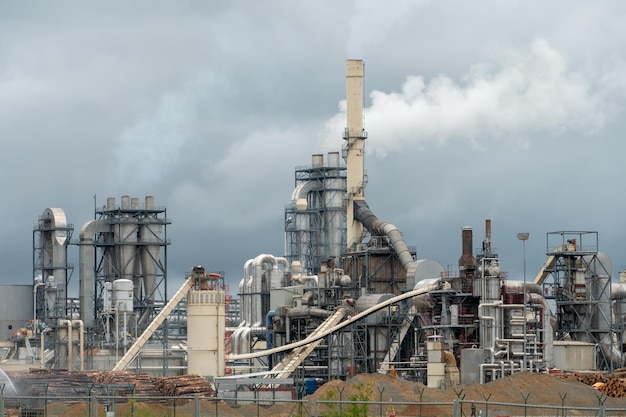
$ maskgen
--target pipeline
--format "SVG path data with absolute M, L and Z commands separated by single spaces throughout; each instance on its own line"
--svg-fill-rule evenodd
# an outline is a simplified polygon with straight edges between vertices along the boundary
M 383 235 L 388 237 L 390 242 L 400 261 L 407 271 L 414 260 L 399 230 L 392 224 L 380 221 L 373 213 L 367 204 L 364 200 L 354 200 L 355 214 L 355 218 L 360 221 L 369 232 L 374 235 Z
M 352 316 L 336 325 L 320 333 L 313 334 L 302 340 L 264 351 L 245 354 L 232 355 L 226 358 L 228 360 L 241 360 L 254 358 L 297 348 L 320 339 L 349 325 L 394 303 L 402 301 L 427 292 L 441 289 L 441 286 L 437 284 L 410 291 L 404 293 L 381 302 L 357 314 Z

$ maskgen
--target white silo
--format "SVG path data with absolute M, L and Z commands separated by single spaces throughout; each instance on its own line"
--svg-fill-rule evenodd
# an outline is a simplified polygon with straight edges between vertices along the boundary
M 193 267 L 192 275 L 195 279 L 194 284 L 187 294 L 188 367 L 187 373 L 215 377 L 224 375 L 225 357 L 225 288 L 221 274 L 206 274 L 202 266 Z

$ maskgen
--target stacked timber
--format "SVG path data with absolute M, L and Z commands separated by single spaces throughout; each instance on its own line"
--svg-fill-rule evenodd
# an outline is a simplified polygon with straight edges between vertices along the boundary
M 626 369 L 620 369 L 610 373 L 602 373 L 596 372 L 584 373 L 578 372 L 570 374 L 564 374 L 564 378 L 571 378 L 593 387 L 602 393 L 609 397 L 618 398 L 622 398 L 626 397 Z
M 110 387 L 119 395 L 135 395 L 143 397 L 157 397 L 161 395 L 155 385 L 154 378 L 148 375 L 135 373 L 127 371 L 95 371 L 92 375 L 93 382 L 104 388 Z
M 32 369 L 28 372 L 11 373 L 9 376 L 14 384 L 18 395 L 41 397 L 47 396 L 62 399 L 67 402 L 75 402 L 80 398 L 84 399 L 89 395 L 119 397 L 120 401 L 133 395 L 141 398 L 145 401 L 167 402 L 169 397 L 190 397 L 196 395 L 205 398 L 216 396 L 213 385 L 204 378 L 198 375 L 185 375 L 165 377 L 153 377 L 128 371 L 70 371 L 63 369 Z
M 75 398 L 77 394 L 83 392 L 85 387 L 93 383 L 89 373 L 83 372 L 69 371 L 65 369 L 33 369 L 28 372 L 23 372 L 12 374 L 11 378 L 15 386 L 18 395 L 38 397 L 57 397 L 61 398 L 65 397 L 69 399 Z
M 211 383 L 201 376 L 191 374 L 193 375 L 184 375 L 158 378 L 157 384 L 156 384 L 162 395 L 167 397 L 180 396 L 188 396 L 197 394 L 202 397 L 211 397 L 215 396 L 215 392 Z

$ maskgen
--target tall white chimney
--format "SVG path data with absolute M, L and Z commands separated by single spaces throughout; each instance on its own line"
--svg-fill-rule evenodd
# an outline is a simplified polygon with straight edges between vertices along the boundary
M 362 60 L 346 60 L 346 90 L 347 112 L 347 127 L 344 132 L 344 138 L 346 142 L 344 146 L 344 156 L 346 160 L 347 172 L 347 190 L 348 194 L 347 217 L 347 245 L 349 249 L 354 249 L 357 244 L 361 243 L 363 235 L 363 227 L 361 223 L 354 219 L 354 200 L 364 200 L 364 162 L 366 133 L 363 128 L 363 87 L 364 65 Z

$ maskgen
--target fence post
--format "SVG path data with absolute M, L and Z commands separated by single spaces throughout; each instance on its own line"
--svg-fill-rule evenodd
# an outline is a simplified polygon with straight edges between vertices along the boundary
M 376 387 L 379 392 L 379 416 L 382 417 L 383 417 L 382 410 L 383 405 L 382 402 L 383 401 L 382 398 L 385 387 L 382 387 L 382 390 L 380 387 Z
M 218 392 L 219 384 L 215 384 L 215 413 L 216 417 L 218 417 L 218 411 L 219 401 Z
M 98 403 L 97 398 L 94 392 L 92 391 L 91 393 L 89 403 L 90 401 L 90 416 L 94 417 L 98 416 Z
M 530 392 L 526 394 L 527 395 L 521 394 L 524 399 L 524 417 L 527 417 L 527 409 L 528 399 L 531 394 Z
M 561 399 L 561 411 L 562 417 L 564 417 L 566 416 L 565 409 L 565 405 L 564 407 L 565 401 L 565 399 L 567 395 L 567 393 L 566 392 L 563 396 L 560 392 L 559 395 Z M 557 413 L 558 415 L 558 412 Z
M 200 417 L 200 399 L 199 394 L 194 394 L 194 416 L 196 417 Z
M 604 405 L 601 405 L 598 410 L 598 417 L 605 417 L 606 415 L 606 410 Z
M 47 411 L 48 393 L 48 384 L 46 383 L 44 387 L 44 417 L 47 417 Z
M 453 417 L 461 417 L 461 403 L 459 399 L 458 398 L 454 400 L 453 405 Z
M 425 388 L 420 388 L 416 386 L 414 389 L 414 392 L 419 393 L 419 413 L 418 417 L 422 417 L 422 405 L 423 395 Z
M 4 393 L 5 385 L 3 382 L 0 387 L 0 416 L 4 416 Z

